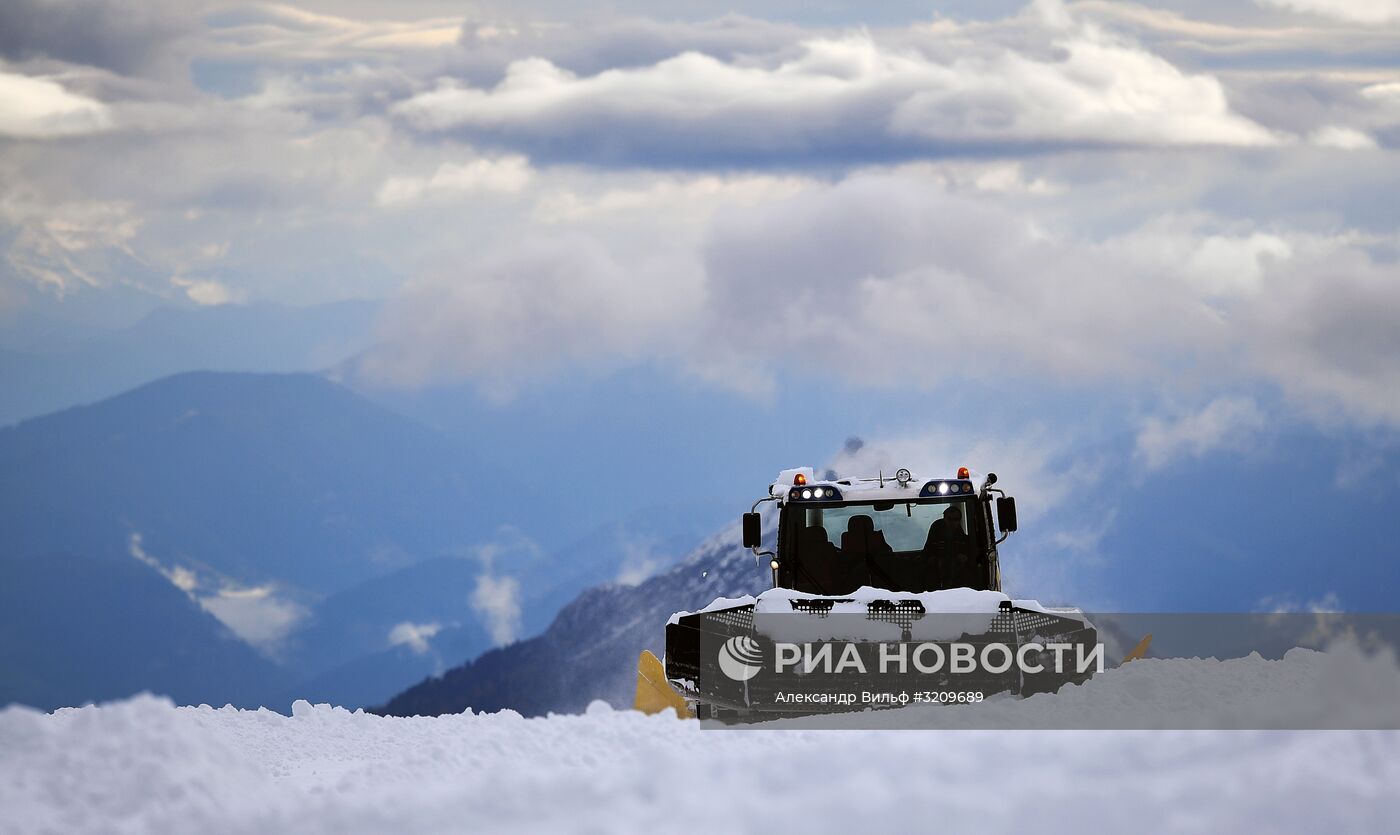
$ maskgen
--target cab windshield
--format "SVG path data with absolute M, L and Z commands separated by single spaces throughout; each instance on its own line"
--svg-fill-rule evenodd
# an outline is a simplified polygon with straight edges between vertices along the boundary
M 988 587 L 987 547 L 980 505 L 971 499 L 930 502 L 883 502 L 812 507 L 792 505 L 784 523 L 782 571 L 785 585 L 800 591 L 830 595 L 846 594 L 866 585 L 897 591 L 918 592 L 964 587 L 983 589 Z

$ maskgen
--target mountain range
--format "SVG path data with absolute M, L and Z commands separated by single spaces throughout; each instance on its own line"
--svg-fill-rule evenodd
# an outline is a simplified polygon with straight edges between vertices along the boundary
M 674 567 L 635 586 L 605 585 L 586 590 L 560 612 L 551 625 L 539 636 L 486 652 L 478 658 L 420 682 L 374 710 L 392 716 L 438 715 L 461 712 L 469 708 L 482 713 L 510 708 L 526 716 L 579 712 L 598 699 L 620 708 L 632 705 L 638 656 L 645 648 L 660 656 L 664 649 L 664 626 L 673 612 L 699 609 L 719 597 L 738 597 L 768 588 L 768 573 L 756 567 L 752 553 L 741 547 L 738 528 L 731 528 L 709 539 Z
M 79 327 L 68 321 L 51 322 L 44 339 L 35 337 L 0 346 L 0 426 L 81 404 L 92 403 L 173 374 L 190 371 L 316 372 L 368 348 L 378 304 L 365 301 L 344 301 L 300 308 L 266 303 L 201 307 L 158 307 L 128 325 L 113 328 Z
M 197 373 L 170 376 L 109 399 L 0 428 L 0 562 L 7 604 L 0 611 L 0 704 L 15 701 L 50 708 L 153 689 L 178 699 L 287 708 L 294 698 L 309 698 L 353 706 L 380 703 L 416 680 L 540 629 L 579 591 L 600 582 L 641 578 L 693 543 L 683 510 L 658 506 L 579 529 L 558 525 L 536 494 L 466 445 L 315 374 Z

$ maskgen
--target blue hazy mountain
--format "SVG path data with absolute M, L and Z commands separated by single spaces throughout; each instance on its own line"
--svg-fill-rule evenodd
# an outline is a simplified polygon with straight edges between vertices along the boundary
M 136 561 L 49 554 L 35 557 L 0 559 L 0 705 L 16 702 L 47 709 L 120 698 L 144 691 L 166 694 L 183 704 L 258 706 L 265 693 L 286 685 L 288 673 L 265 659 L 158 574 Z
M 464 447 L 318 376 L 192 373 L 167 378 L 105 401 L 0 429 L 0 522 L 4 548 L 11 553 L 111 554 L 139 533 L 145 550 L 163 561 L 250 585 L 274 580 L 314 596 L 332 593 L 412 562 L 478 544 L 500 525 L 511 522 L 509 501 L 475 481 L 483 467 Z
M 418 564 L 452 555 L 460 569 L 451 619 L 464 627 L 456 648 L 467 658 L 492 645 L 484 629 L 473 629 L 470 575 L 482 567 L 466 557 L 504 527 L 519 526 L 529 509 L 507 479 L 497 476 L 461 444 L 315 375 L 192 373 L 170 377 L 98 403 L 0 428 L 0 557 L 15 584 L 44 566 L 63 566 L 66 599 L 99 600 L 103 605 L 65 605 L 65 634 L 75 645 L 85 634 L 99 646 L 113 616 L 127 609 L 151 628 L 138 634 L 197 632 L 183 618 L 164 618 L 173 605 L 216 632 L 226 632 L 193 598 L 208 599 L 227 589 L 272 589 L 285 605 L 307 613 L 295 626 L 313 629 L 304 640 L 295 628 L 270 655 L 284 666 L 225 664 L 246 694 L 282 694 L 297 680 L 390 648 L 389 631 L 395 623 L 450 619 L 435 599 L 447 581 L 430 573 L 407 574 L 397 591 L 342 599 L 337 594 Z M 160 677 L 113 676 L 110 664 L 75 665 L 89 687 L 43 690 L 46 703 L 65 703 L 119 691 L 131 682 L 165 693 Z M 44 629 L 29 630 L 20 617 L 8 625 L 7 643 L 32 648 L 6 675 L 29 676 L 24 662 L 61 656 Z M 378 687 L 397 688 L 434 669 L 430 663 Z M 46 606 L 45 594 L 60 587 L 51 579 L 38 583 L 34 605 Z M 162 573 L 194 579 L 192 595 L 178 588 Z M 139 595 L 111 578 L 141 577 Z M 153 587 L 171 604 L 147 605 Z M 218 693 L 216 676 L 206 689 L 177 692 Z M 517 567 L 545 571 L 538 560 Z
M 0 346 L 0 426 L 72 406 L 96 401 L 175 373 L 198 370 L 280 372 L 313 371 L 333 364 L 365 348 L 378 307 L 373 302 L 348 301 L 305 307 L 291 307 L 265 303 L 208 307 L 158 307 L 128 326 L 116 328 L 80 327 L 68 321 L 58 322 L 63 340 L 30 338 L 19 345 Z M 12 332 L 18 323 L 7 324 Z
M 494 639 L 470 602 L 483 566 L 478 561 L 457 555 L 427 559 L 327 597 L 315 606 L 305 626 L 289 639 L 288 655 L 300 659 L 299 665 L 319 671 L 313 678 L 297 682 L 294 697 L 355 707 L 381 704 L 408 684 L 473 658 L 491 647 Z M 583 589 L 620 580 L 634 584 L 671 567 L 701 539 L 705 530 L 687 506 L 662 505 L 644 508 L 600 526 L 556 549 L 531 555 L 517 554 L 515 562 L 500 561 L 492 570 L 519 581 L 520 621 L 514 637 L 534 636 L 545 629 L 563 606 L 573 600 Z M 434 630 L 421 647 L 388 644 L 385 639 L 402 623 Z
M 507 632 L 514 639 L 536 633 L 583 588 L 618 579 L 639 579 L 674 562 L 708 525 L 684 502 L 617 511 L 620 518 L 562 517 L 546 483 L 525 491 L 507 469 L 477 456 L 465 443 L 395 413 L 317 375 L 198 373 L 172 376 L 106 400 L 0 429 L 0 561 L 7 563 L 59 555 L 142 579 L 220 634 L 228 632 L 197 604 L 224 589 L 271 589 L 278 600 L 302 613 L 291 628 L 241 680 L 270 705 L 284 710 L 293 698 L 309 697 L 353 706 L 381 702 L 406 685 L 489 650 L 497 637 L 472 598 L 483 573 L 513 582 L 519 614 Z M 153 613 L 165 611 L 74 568 L 68 582 L 85 594 Z M 13 628 L 42 655 L 48 638 L 17 623 Z M 91 628 L 80 605 L 68 612 L 73 637 Z M 394 637 L 402 625 L 424 630 L 421 644 Z M 108 667 L 94 665 L 91 684 L 105 686 Z M 195 584 L 188 595 L 162 573 Z M 59 690 L 54 693 L 85 699 L 88 689 Z M 547 473 L 542 464 L 526 462 L 532 472 Z
M 737 597 L 767 588 L 767 575 L 756 567 L 752 554 L 740 546 L 737 530 L 731 528 L 707 541 L 676 565 L 636 586 L 602 585 L 583 592 L 560 612 L 548 629 L 534 638 L 487 652 L 480 657 L 412 686 L 375 710 L 386 715 L 407 716 L 512 709 L 529 716 L 555 712 L 579 712 L 595 699 L 605 700 L 617 707 L 630 706 L 635 684 L 637 658 L 642 649 L 663 652 L 665 622 L 674 611 L 699 609 L 718 597 Z

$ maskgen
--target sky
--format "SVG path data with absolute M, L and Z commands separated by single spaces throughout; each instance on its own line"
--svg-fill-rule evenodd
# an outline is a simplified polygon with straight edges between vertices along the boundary
M 1396 0 L 1267 0 L 1221 3 L 841 3 L 477 3 L 308 0 L 300 4 L 98 0 L 11 0 L 0 11 L 0 334 L 42 343 L 129 323 L 155 307 L 372 300 L 380 305 L 369 350 L 354 365 L 358 384 L 410 399 L 442 387 L 467 387 L 477 424 L 506 428 L 531 418 L 562 457 L 573 441 L 568 417 L 540 415 L 563 396 L 602 437 L 618 413 L 653 415 L 648 440 L 618 454 L 617 467 L 637 474 L 672 465 L 733 487 L 800 464 L 878 467 L 997 469 L 1022 491 L 1028 542 L 1058 558 L 1024 565 L 1026 584 L 1132 602 L 1116 572 L 1203 478 L 1216 488 L 1213 542 L 1242 530 L 1307 562 L 1279 511 L 1278 479 L 1305 477 L 1339 496 L 1326 525 L 1388 578 L 1396 551 L 1367 501 L 1400 497 L 1393 466 L 1400 410 L 1400 9 Z M 1347 579 L 1286 573 L 1218 606 L 1338 596 L 1379 607 L 1365 572 Z M 1097 571 L 1098 586 L 1075 584 L 1075 569 Z

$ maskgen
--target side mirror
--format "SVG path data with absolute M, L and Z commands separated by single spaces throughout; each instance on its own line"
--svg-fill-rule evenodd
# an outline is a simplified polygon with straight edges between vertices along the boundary
M 1001 532 L 1013 532 L 1017 530 L 1017 520 L 1015 502 L 1013 497 L 999 497 L 996 501 L 996 512 L 998 520 L 998 525 Z
M 751 549 L 760 547 L 761 541 L 761 525 L 760 514 L 756 512 L 742 514 L 742 541 L 743 547 Z

